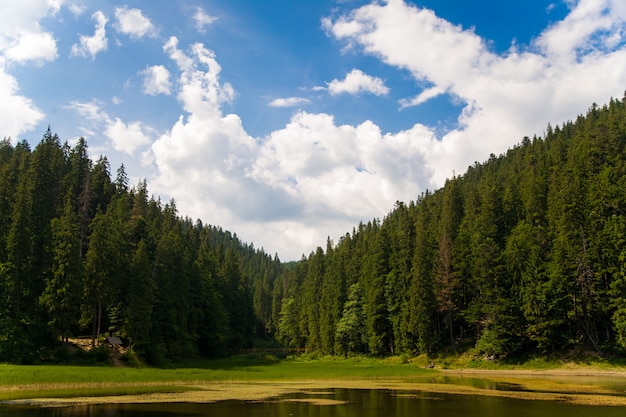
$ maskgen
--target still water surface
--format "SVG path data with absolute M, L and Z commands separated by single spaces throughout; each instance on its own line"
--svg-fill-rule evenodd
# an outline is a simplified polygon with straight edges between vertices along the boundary
M 143 404 L 97 405 L 74 407 L 40 408 L 0 405 L 0 416 L 5 417 L 165 417 L 201 416 L 222 417 L 395 417 L 591 417 L 626 417 L 626 409 L 622 407 L 600 406 L 584 406 L 552 401 L 536 401 L 494 397 L 446 394 L 424 393 L 412 391 L 334 389 L 321 392 L 302 393 L 283 396 L 273 401 L 255 402 L 228 401 L 206 404 Z M 303 401 L 309 399 L 319 399 L 332 400 L 342 402 L 332 405 L 319 405 Z

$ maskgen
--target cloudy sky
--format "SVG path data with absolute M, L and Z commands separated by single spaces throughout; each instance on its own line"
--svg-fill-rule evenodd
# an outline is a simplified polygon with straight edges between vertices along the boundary
M 604 104 L 612 97 L 621 98 L 626 90 L 626 0 L 399 0 L 377 1 L 339 0 L 292 1 L 280 0 L 144 0 L 112 1 L 80 0 L 25 0 L 0 3 L 0 135 L 36 145 L 49 125 L 64 140 L 74 143 L 80 135 L 86 138 L 92 160 L 106 154 L 115 172 L 122 162 L 134 183 L 146 177 L 150 192 L 166 201 L 174 197 L 180 214 L 236 232 L 241 239 L 285 260 L 295 260 L 350 231 L 361 220 L 384 217 L 398 200 L 408 202 L 427 189 L 439 188 L 452 173 L 463 174 L 469 165 L 505 151 L 526 136 L 542 135 L 548 123 L 557 125 L 587 111 L 592 103 Z

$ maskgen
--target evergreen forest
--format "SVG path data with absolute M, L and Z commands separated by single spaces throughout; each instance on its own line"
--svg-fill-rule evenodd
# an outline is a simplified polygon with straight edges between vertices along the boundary
M 180 215 L 173 200 L 164 204 L 149 194 L 145 180 L 131 187 L 122 165 L 113 176 L 106 158 L 90 161 L 84 139 L 71 148 L 48 129 L 34 150 L 25 142 L 0 141 L 0 362 L 30 363 L 54 360 L 70 336 L 89 335 L 95 341 L 104 334 L 117 336 L 148 362 L 229 355 L 254 346 L 277 344 L 332 355 L 436 354 L 470 349 L 483 357 L 555 354 L 570 349 L 584 349 L 602 356 L 626 353 L 626 97 L 603 106 L 592 105 L 586 114 L 556 127 L 548 125 L 544 137 L 525 138 L 506 153 L 469 167 L 464 175 L 451 177 L 440 190 L 427 191 L 409 203 L 398 202 L 384 218 L 360 223 L 334 243 L 331 239 L 297 262 L 284 263 L 225 230 Z

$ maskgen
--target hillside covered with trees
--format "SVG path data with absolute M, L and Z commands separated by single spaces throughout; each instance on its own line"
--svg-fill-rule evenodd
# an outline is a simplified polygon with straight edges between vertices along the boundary
M 25 140 L 14 146 L 6 139 L 0 143 L 0 361 L 31 363 L 55 358 L 59 343 L 71 336 L 91 334 L 95 340 L 103 333 L 120 336 L 148 361 L 229 354 L 251 346 L 255 334 L 263 334 L 264 300 L 271 292 L 271 283 L 280 273 L 280 261 L 243 243 L 229 232 L 179 216 L 174 201 L 164 204 L 149 196 L 145 181 L 130 188 L 122 165 L 113 179 L 107 159 L 102 157 L 94 163 L 87 157 L 87 145 L 82 139 L 71 149 L 48 130 L 33 151 Z
M 626 100 L 613 100 L 605 107 L 592 106 L 586 115 L 555 128 L 548 126 L 545 138 L 525 138 L 518 146 L 483 163 L 476 163 L 463 175 L 450 179 L 441 190 L 426 192 L 409 205 L 399 202 L 382 221 L 375 219 L 357 227 L 334 244 L 330 241 L 282 275 L 273 292 L 273 324 L 278 338 L 288 345 L 303 346 L 329 354 L 363 352 L 375 355 L 428 353 L 432 354 L 460 346 L 492 358 L 531 352 L 541 354 L 581 347 L 602 354 L 626 349 Z
M 330 240 L 299 262 L 285 264 L 220 228 L 179 216 L 174 201 L 163 204 L 149 195 L 146 181 L 130 187 L 122 166 L 113 179 L 106 158 L 90 161 L 84 139 L 71 148 L 48 130 L 33 151 L 25 141 L 13 145 L 9 139 L 0 143 L 0 361 L 31 362 L 55 359 L 55 352 L 69 336 L 106 333 L 119 336 L 149 362 L 232 354 L 263 339 L 327 354 L 365 353 L 373 355 L 438 353 L 470 348 L 485 356 L 500 357 L 530 353 L 545 354 L 580 347 L 602 354 L 626 351 L 626 98 L 601 107 L 593 105 L 586 115 L 554 128 L 548 126 L 545 138 L 526 138 L 507 153 L 469 167 L 466 173 L 448 180 L 442 189 L 424 192 L 415 202 L 398 202 L 386 217 L 360 224 L 336 242 Z

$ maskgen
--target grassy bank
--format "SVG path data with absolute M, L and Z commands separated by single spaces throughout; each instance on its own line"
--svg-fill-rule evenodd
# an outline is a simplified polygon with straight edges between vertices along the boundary
M 171 369 L 149 368 L 38 365 L 34 366 L 8 365 L 0 365 L 0 400 L 68 396 L 74 392 L 78 395 L 108 395 L 128 393 L 158 392 L 169 386 L 181 390 L 196 383 L 231 381 L 251 382 L 260 381 L 319 380 L 362 380 L 388 378 L 403 379 L 434 372 L 415 365 L 404 363 L 398 358 L 381 359 L 367 358 L 333 358 L 311 359 L 307 357 L 299 357 L 280 360 L 270 355 L 265 356 L 243 356 L 217 360 L 182 363 Z M 84 390 L 90 390 L 91 394 Z
M 520 364 L 492 361 L 478 361 L 474 358 L 459 357 L 434 359 L 423 357 L 410 359 L 397 357 L 382 359 L 359 357 L 345 359 L 333 357 L 316 358 L 304 355 L 280 360 L 270 355 L 236 357 L 219 360 L 177 364 L 176 369 L 150 368 L 71 366 L 32 366 L 0 365 L 0 401 L 15 400 L 60 399 L 72 398 L 79 402 L 94 401 L 112 402 L 203 401 L 222 399 L 257 399 L 310 387 L 324 387 L 393 388 L 471 393 L 482 395 L 503 395 L 494 389 L 481 390 L 475 382 L 462 377 L 453 383 L 448 372 L 461 373 L 468 370 L 481 370 L 491 373 L 483 378 L 523 386 L 532 382 L 528 379 L 522 380 L 506 372 L 530 370 L 540 372 L 559 370 L 569 372 L 578 370 L 588 374 L 612 372 L 612 376 L 626 377 L 626 369 L 618 364 L 594 363 L 571 363 L 545 360 L 541 362 L 531 361 Z M 577 392 L 574 386 L 565 387 L 561 381 L 557 381 L 543 392 Z M 587 392 L 590 388 L 586 386 L 581 392 Z
M 460 354 L 444 355 L 433 358 L 423 355 L 410 361 L 421 367 L 433 366 L 437 369 L 462 370 L 483 370 L 506 371 L 510 370 L 525 371 L 576 370 L 594 372 L 601 372 L 626 371 L 626 358 L 614 357 L 600 357 L 593 353 L 576 351 L 568 352 L 553 356 L 527 357 L 508 358 L 496 360 L 490 360 L 477 356 L 471 351 Z
M 354 378 L 406 377 L 430 371 L 413 364 L 402 363 L 399 358 L 382 359 L 359 357 L 346 359 L 333 357 L 316 358 L 300 357 L 289 358 L 280 360 L 270 354 L 259 356 L 240 356 L 216 360 L 178 363 L 175 368 L 156 368 L 146 367 L 142 368 L 95 366 L 15 365 L 0 365 L 0 387 L 10 385 L 70 383 L 139 383 L 237 380 L 242 381 L 300 379 L 304 377 L 313 379 Z

